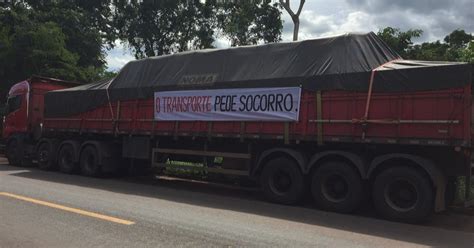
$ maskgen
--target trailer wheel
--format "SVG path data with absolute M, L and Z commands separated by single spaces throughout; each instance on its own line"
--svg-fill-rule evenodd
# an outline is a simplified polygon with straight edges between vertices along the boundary
M 295 161 L 285 157 L 281 157 L 269 161 L 264 167 L 261 177 L 261 184 L 265 195 L 267 199 L 273 202 L 284 204 L 293 204 L 297 202 L 301 199 L 304 192 L 304 178 Z
M 56 168 L 55 154 L 55 150 L 53 146 L 52 142 L 46 141 L 47 142 L 42 142 L 39 146 L 37 150 L 37 154 L 38 168 L 42 169 L 43 170 L 52 170 Z
M 430 180 L 423 174 L 414 168 L 408 167 L 395 167 L 387 169 L 376 177 L 373 187 L 373 196 L 374 204 L 377 210 L 383 217 L 397 221 L 410 222 L 417 222 L 426 220 L 433 212 L 434 200 L 434 192 Z
M 94 146 L 89 145 L 84 148 L 81 153 L 80 158 L 80 164 L 81 174 L 86 176 L 97 177 L 101 175 L 101 166 L 99 160 L 99 154 L 97 148 Z
M 64 144 L 60 149 L 58 157 L 58 163 L 59 169 L 62 173 L 71 174 L 77 172 L 78 168 L 76 161 L 74 148 L 73 145 L 69 144 Z
M 341 162 L 333 161 L 335 162 L 328 162 L 323 164 L 315 170 L 312 176 L 311 187 L 312 195 L 317 205 L 318 206 L 326 210 L 344 213 L 350 213 L 357 209 L 360 205 L 364 197 L 362 180 L 358 172 L 348 164 Z
M 10 165 L 19 166 L 21 166 L 21 163 L 23 154 L 23 150 L 21 145 L 18 139 L 14 138 L 7 144 L 6 151 L 6 156 Z

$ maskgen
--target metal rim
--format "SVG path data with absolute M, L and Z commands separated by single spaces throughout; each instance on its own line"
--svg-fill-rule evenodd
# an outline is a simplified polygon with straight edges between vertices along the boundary
M 89 171 L 93 171 L 95 168 L 95 161 L 96 159 L 94 154 L 92 154 L 94 153 L 90 151 L 86 153 L 86 155 L 84 159 L 84 167 Z
M 7 157 L 12 160 L 16 160 L 17 158 L 17 154 L 16 152 L 18 148 L 18 143 L 15 139 L 8 144 L 8 150 Z
M 404 178 L 397 178 L 391 182 L 387 185 L 384 191 L 384 195 L 385 201 L 390 207 L 400 212 L 407 212 L 414 209 L 419 201 L 419 193 L 416 185 L 409 180 Z
M 40 146 L 38 154 L 38 162 L 43 164 L 48 162 L 49 160 L 49 153 L 50 153 L 48 145 L 45 143 Z
M 64 168 L 70 169 L 70 168 L 74 167 L 74 162 L 73 155 L 72 151 L 64 147 L 63 149 L 66 149 L 61 152 L 61 156 L 60 161 L 61 159 L 61 166 Z
M 331 174 L 327 176 L 323 179 L 322 186 L 322 192 L 325 198 L 332 202 L 338 203 L 343 201 L 346 200 L 349 195 L 349 184 L 346 179 L 346 178 L 339 174 L 334 173 L 336 174 Z
M 290 191 L 293 183 L 292 180 L 291 175 L 286 171 L 280 169 L 275 172 L 270 178 L 270 186 L 272 190 L 278 194 L 285 194 Z

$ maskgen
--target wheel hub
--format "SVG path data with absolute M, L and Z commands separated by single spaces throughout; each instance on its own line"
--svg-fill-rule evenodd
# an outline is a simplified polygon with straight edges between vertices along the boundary
M 65 152 L 62 158 L 62 163 L 65 165 L 69 165 L 73 162 L 72 155 L 70 152 Z
M 402 179 L 398 179 L 388 185 L 385 191 L 384 195 L 386 203 L 392 208 L 398 211 L 402 212 L 406 212 L 411 210 L 416 207 L 416 205 L 418 202 L 418 192 L 416 186 L 411 182 L 407 180 Z
M 343 201 L 347 198 L 349 194 L 349 190 L 348 183 L 344 177 L 340 175 L 336 174 L 334 174 L 329 176 L 323 181 L 322 186 L 323 196 L 324 194 L 325 198 L 333 202 L 339 202 Z
M 272 185 L 275 190 L 280 193 L 282 193 L 286 192 L 291 188 L 291 184 L 292 184 L 290 175 L 283 171 L 278 171 L 272 178 Z
M 12 158 L 10 159 L 15 159 L 16 157 L 17 144 L 16 141 L 14 141 L 10 143 L 8 147 L 8 152 L 7 157 Z
M 43 150 L 41 151 L 40 151 L 38 160 L 40 161 L 38 162 L 46 162 L 48 161 L 48 157 L 49 155 L 48 151 L 44 150 Z

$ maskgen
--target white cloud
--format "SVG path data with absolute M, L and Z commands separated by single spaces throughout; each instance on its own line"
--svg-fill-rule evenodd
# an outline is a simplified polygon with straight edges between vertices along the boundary
M 132 55 L 130 50 L 120 42 L 116 40 L 115 44 L 115 48 L 107 52 L 106 60 L 107 64 L 108 70 L 113 71 L 117 71 L 121 69 L 124 65 L 130 61 L 135 59 L 136 58 Z
M 231 43 L 232 42 L 228 39 L 222 37 L 218 37 L 214 42 L 213 46 L 214 45 L 217 48 L 223 48 L 230 47 Z

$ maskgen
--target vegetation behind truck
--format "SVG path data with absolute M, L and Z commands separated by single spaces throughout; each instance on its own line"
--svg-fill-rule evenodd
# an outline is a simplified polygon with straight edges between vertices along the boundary
M 16 85 L 10 90 L 3 137 L 7 145 L 7 156 L 11 164 L 24 165 L 36 159 L 40 168 L 97 177 L 118 170 L 121 160 L 144 162 L 156 168 L 168 167 L 170 161 L 203 162 L 208 172 L 248 177 L 259 183 L 268 199 L 277 203 L 296 204 L 310 191 L 318 207 L 331 211 L 346 213 L 354 211 L 370 196 L 379 214 L 387 218 L 404 221 L 426 220 L 434 211 L 442 211 L 453 200 L 454 178 L 465 175 L 468 184 L 472 173 L 471 168 L 471 66 L 458 63 L 439 63 L 403 60 L 373 34 L 347 35 L 317 40 L 226 49 L 198 51 L 146 59 L 127 64 L 115 79 L 69 88 L 61 81 L 34 78 Z M 217 157 L 224 158 L 217 164 Z

